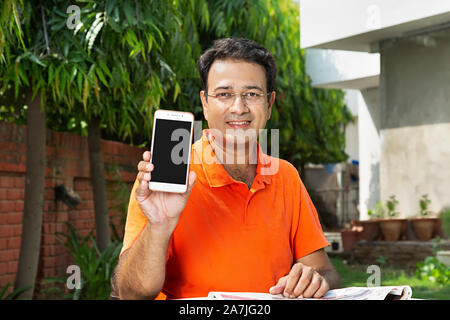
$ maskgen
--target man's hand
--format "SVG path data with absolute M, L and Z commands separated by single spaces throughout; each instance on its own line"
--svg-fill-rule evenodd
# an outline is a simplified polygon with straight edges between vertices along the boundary
M 313 268 L 298 262 L 292 266 L 292 267 L 288 275 L 281 277 L 276 285 L 269 289 L 270 294 L 282 294 L 286 297 L 291 298 L 320 298 L 328 291 L 330 287 L 326 279 L 322 276 Z
M 155 191 L 150 190 L 148 186 L 151 179 L 151 173 L 154 169 L 154 165 L 150 163 L 151 155 L 149 151 L 143 152 L 143 161 L 139 161 L 138 168 L 139 172 L 137 177 L 139 184 L 135 193 L 136 199 L 143 212 L 152 226 L 170 233 L 172 232 L 176 225 L 180 214 L 186 205 L 189 196 L 192 191 L 196 177 L 195 173 L 191 171 L 188 178 L 188 187 L 186 193 L 175 193 Z

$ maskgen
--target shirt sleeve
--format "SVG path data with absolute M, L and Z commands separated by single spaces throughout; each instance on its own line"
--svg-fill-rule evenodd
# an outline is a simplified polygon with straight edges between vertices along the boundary
M 130 248 L 138 238 L 148 222 L 148 221 L 141 209 L 135 197 L 135 192 L 138 186 L 138 180 L 136 180 L 131 191 L 130 196 L 125 227 L 123 243 L 120 255 L 120 258 L 124 252 Z M 172 253 L 172 237 L 171 237 L 168 248 L 166 258 L 166 264 Z
M 298 208 L 298 215 L 294 217 L 292 226 L 294 229 L 292 233 L 293 239 L 292 238 L 294 261 L 299 259 L 313 252 L 330 245 L 324 234 L 318 217 L 318 214 L 303 183 L 298 176 L 299 181 L 298 196 L 296 200 L 297 206 L 293 206 Z

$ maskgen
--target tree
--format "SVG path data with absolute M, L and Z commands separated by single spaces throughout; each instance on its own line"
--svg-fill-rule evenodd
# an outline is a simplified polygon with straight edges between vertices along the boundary
M 62 5 L 51 7 L 49 14 L 52 18 L 49 23 L 55 42 L 67 44 L 65 57 L 68 66 L 60 70 L 61 78 L 67 79 L 74 78 L 65 85 L 66 95 L 74 97 L 73 101 L 68 100 L 67 105 L 72 113 L 82 113 L 88 124 L 88 140 L 95 209 L 97 238 L 100 249 L 104 250 L 110 241 L 104 170 L 101 148 L 101 126 L 105 125 L 103 131 L 119 136 L 121 140 L 133 141 L 133 136 L 138 133 L 145 136 L 150 136 L 153 113 L 169 88 L 174 88 L 174 99 L 179 94 L 180 87 L 177 81 L 177 75 L 170 66 L 179 50 L 186 51 L 190 48 L 180 29 L 181 16 L 177 8 L 178 2 L 156 1 L 129 1 L 123 2 L 111 1 L 84 1 L 79 18 L 72 31 L 68 31 L 65 24 L 71 17 L 64 14 Z M 188 70 L 186 66 L 178 69 L 178 73 Z M 57 91 L 53 96 L 64 95 Z M 76 59 L 71 58 L 71 54 L 77 54 Z
M 178 10 L 179 1 L 83 1 L 78 21 L 72 25 L 76 28 L 68 27 L 69 19 L 74 18 L 66 13 L 72 2 L 62 0 L 42 1 L 35 6 L 32 1 L 9 0 L 2 3 L 2 24 L 0 36 L 1 59 L 0 84 L 1 92 L 13 91 L 17 100 L 23 90 L 28 91 L 28 106 L 27 177 L 33 174 L 27 182 L 24 216 L 22 244 L 16 286 L 33 286 L 38 264 L 42 218 L 43 191 L 45 160 L 45 116 L 68 118 L 73 114 L 80 115 L 88 124 L 91 177 L 93 182 L 97 238 L 100 249 L 105 248 L 110 240 L 103 165 L 100 140 L 102 124 L 109 131 L 123 139 L 132 139 L 134 133 L 149 136 L 153 111 L 160 103 L 161 97 L 173 88 L 174 100 L 179 93 L 180 87 L 175 74 L 166 61 L 175 59 L 176 50 L 189 51 L 189 46 L 182 35 L 180 26 L 181 14 Z M 22 297 L 31 298 L 34 290 L 30 290 Z M 187 70 L 196 64 L 190 63 L 179 70 Z M 36 163 L 31 166 L 33 156 L 37 157 Z
M 233 36 L 249 38 L 262 44 L 274 54 L 279 71 L 276 84 L 277 96 L 271 119 L 268 123 L 268 129 L 280 129 L 280 156 L 294 164 L 303 174 L 305 163 L 332 163 L 346 160 L 344 126 L 352 120 L 352 114 L 343 102 L 344 94 L 342 90 L 320 89 L 312 88 L 310 79 L 306 73 L 304 52 L 300 47 L 300 30 L 298 5 L 290 0 L 265 0 L 251 1 L 245 0 L 223 1 L 208 0 L 207 4 L 209 12 L 208 23 L 202 22 L 198 15 L 185 15 L 183 25 L 188 37 L 194 39 L 193 44 L 197 41 L 201 51 L 210 47 L 215 39 Z M 198 76 L 183 79 L 183 88 L 177 106 L 180 110 L 193 110 L 197 118 L 202 118 L 202 109 L 198 94 L 200 88 Z M 197 50 L 195 59 L 201 54 Z
M 22 237 L 18 270 L 15 287 L 20 288 L 30 286 L 34 287 L 34 280 L 36 276 L 40 249 L 43 205 L 45 161 L 45 142 L 46 136 L 44 98 L 43 92 L 46 86 L 39 74 L 44 66 L 39 60 L 33 51 L 26 49 L 31 42 L 22 29 L 29 30 L 30 26 L 42 15 L 32 16 L 23 15 L 23 19 L 28 22 L 22 23 L 19 13 L 19 5 L 24 6 L 22 1 L 9 0 L 2 3 L 2 12 L 0 24 L 0 57 L 2 65 L 0 75 L 2 92 L 7 90 L 10 81 L 14 82 L 15 97 L 18 98 L 20 89 L 24 89 L 26 93 L 27 109 L 27 117 L 26 178 Z M 28 290 L 22 293 L 22 297 L 31 298 L 34 290 Z

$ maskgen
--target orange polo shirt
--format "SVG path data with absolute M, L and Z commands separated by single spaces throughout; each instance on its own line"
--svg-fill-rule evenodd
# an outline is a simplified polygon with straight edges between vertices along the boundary
M 257 173 L 250 190 L 245 183 L 233 179 L 215 157 L 207 138 L 208 130 L 204 130 L 202 137 L 192 147 L 190 169 L 196 172 L 197 178 L 191 194 L 170 240 L 166 263 L 166 278 L 160 298 L 165 296 L 169 299 L 207 296 L 210 291 L 268 292 L 270 287 L 276 284 L 279 278 L 288 274 L 294 261 L 324 247 L 330 245 L 324 235 L 314 206 L 296 170 L 289 162 L 266 155 L 258 148 Z M 131 246 L 144 228 L 147 221 L 135 199 L 134 191 L 138 184 L 135 183 L 130 199 L 123 244 L 122 253 Z

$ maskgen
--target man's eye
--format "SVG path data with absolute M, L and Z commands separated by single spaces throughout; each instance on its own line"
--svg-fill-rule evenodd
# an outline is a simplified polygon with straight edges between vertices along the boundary
M 250 97 L 255 97 L 259 96 L 259 94 L 254 92 L 249 92 L 245 93 L 245 96 Z
M 231 94 L 226 92 L 222 92 L 224 93 L 218 93 L 217 96 L 220 97 L 224 98 L 225 97 L 231 97 Z

